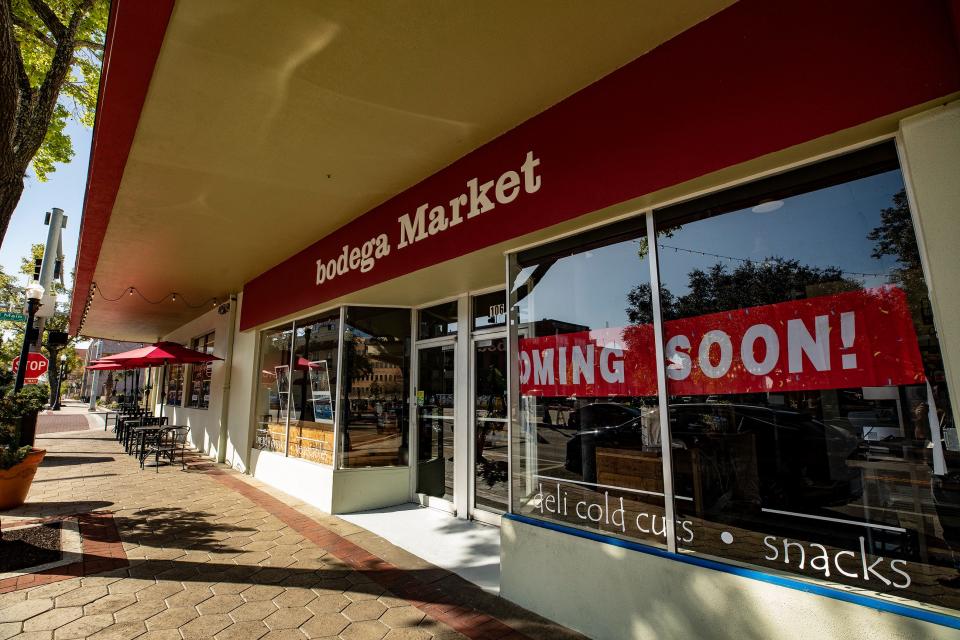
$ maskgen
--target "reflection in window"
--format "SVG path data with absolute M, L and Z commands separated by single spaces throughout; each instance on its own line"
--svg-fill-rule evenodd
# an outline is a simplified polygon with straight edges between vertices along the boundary
M 181 406 L 183 398 L 184 376 L 184 365 L 174 364 L 168 365 L 166 393 L 166 404 L 172 406 Z
M 410 313 L 409 309 L 354 307 L 347 307 L 343 330 L 343 353 L 340 409 L 341 413 L 341 466 L 346 467 L 372 467 L 406 465 L 408 461 L 408 397 L 407 380 L 410 351 Z
M 256 429 L 253 447 L 264 451 L 283 452 L 285 448 L 289 392 L 291 387 L 289 370 L 292 329 L 288 324 L 286 327 L 264 331 L 261 336 L 255 418 Z
M 292 374 L 291 378 L 290 421 L 288 444 L 288 455 L 324 464 L 333 464 L 334 402 L 337 369 L 340 310 L 318 318 L 296 322 Z
M 418 339 L 422 340 L 447 336 L 456 335 L 458 328 L 458 302 L 456 300 L 426 308 L 418 311 Z
M 866 151 L 859 167 L 849 157 L 823 165 L 818 176 L 806 170 L 721 196 L 656 213 L 671 434 L 678 520 L 691 523 L 691 534 L 676 537 L 679 549 L 722 557 L 936 605 L 960 608 L 960 577 L 956 569 L 960 554 L 960 453 L 903 181 L 891 147 Z M 631 318 L 643 319 L 648 310 L 630 305 Z M 635 291 L 637 298 L 649 296 L 649 288 Z
M 207 362 L 190 365 L 190 394 L 187 400 L 187 406 L 205 409 L 209 407 L 211 376 L 212 378 L 212 362 Z M 212 356 L 214 347 L 214 331 L 191 341 L 190 348 Z
M 487 329 L 506 326 L 506 292 L 502 290 L 472 297 L 472 318 L 474 330 Z
M 511 265 L 511 303 L 519 319 L 519 355 L 520 426 L 513 437 L 513 512 L 640 540 L 663 547 L 666 541 L 657 385 L 652 326 L 631 320 L 628 308 L 650 317 L 650 299 L 634 293 L 648 287 L 650 273 L 642 221 L 616 226 L 606 238 L 593 235 L 577 247 L 565 241 L 556 249 L 530 252 Z

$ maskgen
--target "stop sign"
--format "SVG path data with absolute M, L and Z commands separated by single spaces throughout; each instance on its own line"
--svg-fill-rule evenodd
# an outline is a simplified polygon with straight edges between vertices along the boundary
M 31 352 L 28 356 L 27 367 L 25 375 L 25 384 L 36 384 L 39 377 L 47 372 L 49 365 L 49 361 L 43 354 L 36 352 Z M 13 371 L 15 375 L 18 371 L 20 357 L 18 356 L 13 359 Z

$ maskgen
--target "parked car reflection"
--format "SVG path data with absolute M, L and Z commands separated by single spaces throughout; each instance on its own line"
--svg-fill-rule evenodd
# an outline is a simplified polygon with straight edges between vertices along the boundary
M 691 496 L 696 501 L 698 511 L 718 511 L 728 507 L 798 509 L 844 504 L 862 495 L 861 476 L 857 469 L 849 467 L 846 461 L 858 451 L 859 439 L 852 431 L 836 425 L 823 423 L 800 411 L 745 404 L 707 403 L 688 403 L 669 406 L 678 495 Z M 582 476 L 585 482 L 597 483 L 604 474 L 602 457 L 597 450 L 618 449 L 628 455 L 631 450 L 639 460 L 660 449 L 659 422 L 655 408 L 639 408 L 612 402 L 600 402 L 583 406 L 572 413 L 570 423 L 579 429 L 567 443 L 565 469 Z

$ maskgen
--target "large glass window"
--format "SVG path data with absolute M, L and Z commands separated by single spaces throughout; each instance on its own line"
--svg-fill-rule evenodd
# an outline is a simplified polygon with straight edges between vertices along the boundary
M 293 368 L 291 377 L 290 424 L 287 455 L 325 464 L 333 464 L 333 449 L 334 419 L 338 354 L 340 314 L 339 310 L 318 318 L 295 322 Z
M 190 365 L 190 393 L 185 406 L 205 409 L 209 407 L 210 391 L 212 372 L 212 362 Z M 212 356 L 214 347 L 214 332 L 192 339 L 190 347 L 195 350 Z
M 284 327 L 264 331 L 261 336 L 255 420 L 256 430 L 253 447 L 265 451 L 281 452 L 285 451 L 288 404 L 291 386 L 290 366 L 291 344 L 293 332 L 292 326 L 288 325 Z
M 646 237 L 642 224 L 631 223 L 609 231 L 612 236 L 594 237 L 525 254 L 512 265 L 511 305 L 519 321 L 519 428 L 513 431 L 513 512 L 637 539 L 659 546 L 666 544 L 654 336 L 651 323 L 650 278 Z
M 505 327 L 507 318 L 506 307 L 506 291 L 500 290 L 490 293 L 477 295 L 472 298 L 472 321 L 474 330 L 490 329 L 498 327 Z
M 354 307 L 347 307 L 345 311 L 341 390 L 341 466 L 346 467 L 373 467 L 403 465 L 408 463 L 408 376 L 410 353 L 410 309 Z
M 667 542 L 679 552 L 788 573 L 836 588 L 960 610 L 960 446 L 904 184 L 892 145 L 882 145 L 654 213 L 660 314 L 653 314 L 647 265 L 651 240 L 638 229 L 632 236 L 623 225 L 512 257 L 510 303 L 517 324 L 518 420 L 513 433 L 513 512 L 657 545 Z M 657 370 L 653 325 L 662 328 L 664 369 Z M 673 540 L 663 516 L 665 485 L 674 515 Z M 666 389 L 664 425 L 657 404 L 658 377 Z M 664 483 L 661 450 L 670 454 L 672 474 Z
M 419 310 L 418 313 L 418 339 L 422 340 L 447 336 L 456 335 L 458 328 L 458 302 L 455 300 Z
M 690 534 L 677 533 L 678 548 L 951 608 L 960 608 L 960 453 L 904 185 L 892 146 L 885 146 L 656 214 L 677 518 L 692 525 Z
M 174 364 L 168 366 L 167 374 L 166 397 L 166 404 L 173 406 L 182 406 L 185 371 L 185 365 Z

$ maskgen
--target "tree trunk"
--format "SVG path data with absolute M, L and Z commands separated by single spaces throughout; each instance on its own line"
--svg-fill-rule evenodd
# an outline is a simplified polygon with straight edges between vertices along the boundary
M 8 226 L 24 189 L 24 184 L 22 176 L 12 180 L 5 180 L 0 183 L 0 245 L 5 236 Z

